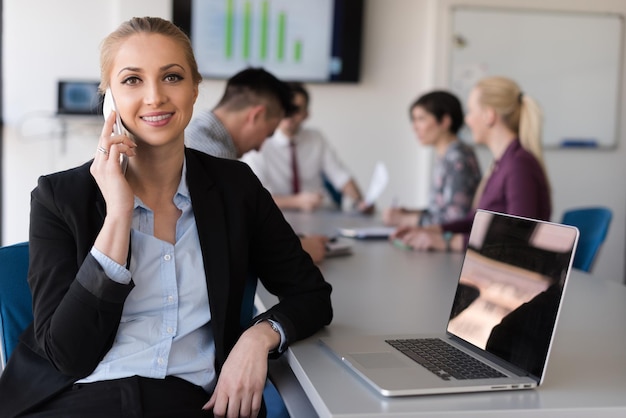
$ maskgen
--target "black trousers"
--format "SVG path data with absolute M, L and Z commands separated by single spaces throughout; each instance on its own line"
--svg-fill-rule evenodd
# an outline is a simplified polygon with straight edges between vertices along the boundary
M 157 418 L 202 418 L 213 417 L 213 413 L 200 409 L 211 397 L 202 388 L 180 378 L 169 376 L 164 379 L 154 379 L 132 376 L 134 377 L 83 384 L 76 384 L 25 416 L 36 418 L 52 417 L 59 418 L 86 418 L 109 417 L 132 418 L 146 417 Z

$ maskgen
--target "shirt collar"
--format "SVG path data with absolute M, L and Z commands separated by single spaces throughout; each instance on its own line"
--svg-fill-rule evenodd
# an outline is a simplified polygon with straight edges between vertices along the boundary
M 503 154 L 501 155 L 499 160 L 494 160 L 492 164 L 493 164 L 493 171 L 497 170 L 502 164 L 502 162 L 513 159 L 517 150 L 522 146 L 518 138 L 515 138 L 509 145 L 505 150 Z
M 190 195 L 186 179 L 187 178 L 186 173 L 187 170 L 186 165 L 186 157 L 184 157 L 182 170 L 180 182 L 177 191 L 176 195 L 178 196 L 179 195 L 187 200 L 190 200 Z
M 186 176 L 186 155 L 184 158 L 182 170 L 181 177 L 176 193 L 174 197 L 174 202 L 176 206 L 180 209 L 182 204 L 187 203 L 191 201 L 189 190 L 187 185 Z M 139 197 L 135 195 L 134 198 L 134 209 L 137 209 L 139 207 L 146 207 Z
M 234 141 L 232 137 L 222 122 L 214 112 L 210 111 L 208 115 L 210 122 L 211 129 L 213 130 L 213 140 L 217 141 L 223 144 L 225 153 L 224 157 L 233 159 L 237 159 L 237 150 Z
M 280 146 L 287 147 L 289 146 L 291 142 L 290 138 L 286 135 L 279 129 L 278 128 L 275 132 L 275 133 L 273 138 L 276 144 Z
M 516 150 L 520 148 L 521 144 L 518 138 L 515 138 L 509 145 L 504 152 L 498 161 L 499 162 L 505 160 L 505 161 L 510 158 L 515 154 Z

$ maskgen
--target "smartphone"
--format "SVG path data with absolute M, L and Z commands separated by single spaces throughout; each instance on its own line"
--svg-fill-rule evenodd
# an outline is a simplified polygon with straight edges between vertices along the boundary
M 107 88 L 104 96 L 103 107 L 103 116 L 106 121 L 112 111 L 115 111 L 116 115 L 116 121 L 113 127 L 113 131 L 115 135 L 124 135 L 128 137 L 134 141 L 134 137 L 132 135 L 124 126 L 121 119 L 120 115 L 118 111 L 110 88 Z M 128 163 L 128 157 L 124 154 L 120 154 L 120 164 L 125 174 Z

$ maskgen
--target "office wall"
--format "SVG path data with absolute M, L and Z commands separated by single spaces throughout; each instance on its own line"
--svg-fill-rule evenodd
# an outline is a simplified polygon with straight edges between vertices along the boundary
M 609 150 L 554 149 L 545 149 L 545 158 L 553 194 L 553 220 L 560 221 L 563 212 L 567 208 L 590 205 L 603 205 L 612 209 L 614 216 L 607 239 L 600 251 L 594 270 L 594 275 L 619 282 L 624 282 L 624 260 L 626 253 L 626 187 L 621 186 L 626 176 L 626 124 L 626 109 L 624 98 L 626 98 L 626 80 L 622 80 L 620 88 L 621 106 L 617 120 L 621 122 L 617 129 L 616 148 Z M 535 9 L 542 10 L 584 12 L 606 12 L 626 15 L 626 2 L 619 0 L 598 0 L 594 1 L 578 0 L 439 0 L 437 4 L 437 26 L 436 33 L 437 43 L 435 65 L 438 70 L 435 77 L 435 83 L 444 81 L 449 70 L 449 60 L 444 45 L 450 37 L 450 8 L 456 5 L 468 5 Z M 626 68 L 626 41 L 622 38 L 622 73 Z M 606 109 L 589 107 L 587 117 L 591 118 Z M 489 160 L 484 149 L 480 156 L 483 162 Z M 585 102 L 585 97 L 580 97 L 581 101 Z
M 419 205 L 425 202 L 431 153 L 417 145 L 409 126 L 407 106 L 418 95 L 432 88 L 445 86 L 446 58 L 449 24 L 447 14 L 452 4 L 483 4 L 575 10 L 608 11 L 626 13 L 626 3 L 619 0 L 457 0 L 368 0 L 366 4 L 362 78 L 359 84 L 312 84 L 311 124 L 322 128 L 363 187 L 367 184 L 376 161 L 385 161 L 390 173 L 390 183 L 380 202 L 380 207 L 386 206 L 396 196 L 403 205 Z M 77 0 L 4 0 L 4 107 L 6 124 L 4 143 L 4 198 L 3 245 L 27 239 L 29 202 L 29 194 L 39 175 L 68 168 L 87 160 L 93 155 L 101 125 L 99 120 L 69 120 L 65 125 L 52 116 L 56 105 L 56 80 L 60 78 L 98 79 L 98 47 L 102 38 L 122 20 L 135 15 L 171 16 L 170 0 L 93 0 L 88 2 Z M 554 219 L 558 220 L 566 207 L 590 204 L 603 204 L 612 208 L 616 216 L 609 236 L 598 261 L 597 274 L 618 282 L 623 282 L 626 233 L 626 189 L 618 186 L 626 175 L 625 129 L 621 126 L 618 147 L 610 151 L 550 150 L 545 154 L 554 192 Z M 196 107 L 212 107 L 220 96 L 224 84 L 220 81 L 204 81 Z M 490 155 L 484 150 L 480 150 L 481 163 L 486 166 Z M 591 116 L 602 109 L 590 109 Z

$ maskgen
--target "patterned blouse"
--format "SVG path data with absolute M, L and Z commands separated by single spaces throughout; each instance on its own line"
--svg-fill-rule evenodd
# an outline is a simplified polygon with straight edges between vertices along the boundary
M 473 148 L 459 140 L 451 143 L 443 156 L 437 158 L 434 166 L 428 207 L 420 216 L 420 226 L 437 225 L 463 218 L 471 211 L 474 195 L 481 178 L 480 168 L 476 157 Z

